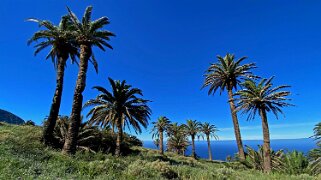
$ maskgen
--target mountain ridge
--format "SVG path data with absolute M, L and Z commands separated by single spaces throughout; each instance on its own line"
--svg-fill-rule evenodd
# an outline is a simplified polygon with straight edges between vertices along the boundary
M 1 109 L 0 110 L 0 122 L 4 122 L 12 124 L 23 124 L 25 121 L 21 118 L 14 114 L 8 111 Z

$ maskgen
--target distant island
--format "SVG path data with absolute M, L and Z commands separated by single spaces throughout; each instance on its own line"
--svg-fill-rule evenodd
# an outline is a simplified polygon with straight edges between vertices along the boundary
M 16 115 L 10 112 L 0 109 L 0 122 L 4 122 L 12 124 L 23 124 L 24 122 L 25 121 Z

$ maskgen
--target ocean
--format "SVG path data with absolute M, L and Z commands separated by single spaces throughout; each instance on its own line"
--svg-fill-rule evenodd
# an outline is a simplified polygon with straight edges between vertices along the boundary
M 291 151 L 295 150 L 300 151 L 307 154 L 310 149 L 317 148 L 316 143 L 313 139 L 309 138 L 305 138 L 301 139 L 285 139 L 271 140 L 271 149 L 276 150 L 282 149 L 286 151 Z M 226 160 L 226 156 L 234 156 L 237 151 L 237 146 L 235 140 L 219 140 L 215 141 L 211 141 L 212 157 L 216 160 Z M 208 154 L 207 143 L 206 141 L 200 141 L 196 140 L 195 143 L 196 152 L 199 157 L 204 159 L 208 158 Z M 244 140 L 243 143 L 244 147 L 246 145 L 252 147 L 250 148 L 258 149 L 258 145 L 262 145 L 264 141 L 260 140 Z M 144 147 L 153 149 L 157 149 L 157 148 L 152 141 L 144 141 L 143 144 Z M 186 155 L 190 155 L 191 151 L 191 146 L 189 146 L 186 152 Z M 166 142 L 163 143 L 166 144 Z

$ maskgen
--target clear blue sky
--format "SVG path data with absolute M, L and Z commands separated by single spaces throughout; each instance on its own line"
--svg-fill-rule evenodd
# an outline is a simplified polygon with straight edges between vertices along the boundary
M 59 22 L 60 17 L 66 13 L 66 4 L 80 17 L 87 5 L 94 5 L 93 18 L 108 16 L 112 22 L 106 28 L 118 35 L 110 41 L 115 50 L 104 52 L 94 49 L 99 63 L 99 74 L 95 73 L 92 66 L 89 67 L 87 87 L 84 93 L 84 101 L 96 96 L 97 92 L 90 88 L 95 85 L 108 86 L 107 77 L 118 79 L 125 79 L 134 86 L 142 89 L 146 98 L 153 101 L 150 105 L 153 111 L 152 122 L 160 115 L 165 115 L 175 122 L 184 122 L 188 119 L 211 122 L 221 129 L 219 136 L 223 139 L 234 139 L 231 119 L 226 94 L 209 96 L 205 90 L 200 90 L 203 80 L 203 73 L 210 63 L 216 61 L 216 55 L 223 55 L 229 52 L 238 56 L 248 56 L 248 62 L 256 62 L 258 67 L 255 73 L 263 77 L 276 76 L 275 83 L 291 85 L 293 103 L 297 106 L 284 109 L 286 116 L 276 120 L 274 116 L 269 116 L 271 138 L 299 138 L 311 136 L 313 127 L 321 118 L 321 70 L 321 1 L 291 0 L 260 0 L 227 0 L 221 1 L 207 0 L 201 1 L 183 0 L 179 1 L 165 0 L 150 1 L 146 0 L 127 1 L 121 0 L 114 1 L 110 0 L 89 1 L 37 0 L 30 1 L 22 0 L 2 0 L 0 7 L 1 28 L 0 49 L 0 108 L 11 111 L 26 120 L 31 119 L 40 125 L 49 110 L 55 85 L 55 72 L 51 61 L 44 61 L 45 52 L 33 57 L 33 48 L 25 43 L 38 28 L 36 24 L 23 21 L 27 18 L 34 17 Z M 64 92 L 60 114 L 69 116 L 77 72 L 77 66 L 68 64 L 65 75 Z M 239 116 L 243 139 L 262 139 L 260 117 L 252 121 L 246 121 L 246 116 Z M 150 128 L 138 137 L 151 140 Z

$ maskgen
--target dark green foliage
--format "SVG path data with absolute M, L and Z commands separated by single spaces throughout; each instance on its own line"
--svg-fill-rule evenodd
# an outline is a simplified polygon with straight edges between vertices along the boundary
M 184 154 L 185 151 L 190 144 L 188 140 L 188 138 L 185 129 L 183 125 L 178 125 L 177 123 L 173 123 L 169 125 L 167 132 L 169 138 L 167 140 L 167 150 L 170 151 L 175 152 L 178 154 Z
M 284 151 L 282 150 L 275 151 L 271 150 L 272 168 L 274 172 L 278 172 L 286 174 L 296 175 L 303 174 L 317 175 L 321 173 L 321 158 L 320 158 L 316 160 L 309 161 L 307 157 L 301 152 L 295 151 L 284 153 Z M 257 151 L 247 146 L 246 147 L 247 151 L 246 155 L 246 159 L 243 163 L 246 167 L 258 170 L 263 171 L 263 150 L 262 146 L 259 145 Z
M 290 152 L 286 153 L 282 161 L 283 167 L 285 168 L 281 169 L 288 174 L 301 174 L 305 172 L 309 164 L 309 162 L 306 156 L 301 152 L 295 151 Z
M 314 128 L 314 135 L 312 137 L 316 140 L 317 148 L 313 149 L 309 152 L 309 158 L 313 160 L 317 160 L 317 159 L 321 158 L 321 122 L 317 124 L 316 124 Z
M 125 80 L 121 81 L 108 78 L 112 90 L 110 92 L 104 88 L 99 86 L 92 87 L 98 90 L 101 94 L 97 95 L 96 99 L 92 99 L 85 103 L 84 107 L 93 106 L 86 117 L 90 116 L 89 123 L 92 124 L 100 125 L 103 127 L 110 126 L 114 130 L 115 126 L 117 129 L 117 137 L 115 155 L 120 157 L 121 153 L 120 150 L 121 144 L 123 140 L 123 131 L 127 127 L 129 130 L 134 129 L 135 133 L 142 133 L 142 128 L 147 128 L 149 117 L 150 119 L 151 111 L 147 103 L 150 101 L 139 97 L 139 96 L 143 96 L 142 90 L 133 87 L 127 84 Z
M 78 151 L 82 151 L 95 153 L 100 151 L 106 153 L 114 153 L 116 144 L 116 135 L 109 129 L 101 129 L 96 126 L 89 125 L 86 121 L 86 123 L 81 123 L 79 130 L 77 145 Z M 65 141 L 66 135 L 67 137 L 68 126 L 70 119 L 68 116 L 59 116 L 54 131 L 54 137 L 55 147 L 59 149 L 63 147 Z M 142 142 L 135 136 L 129 135 L 131 134 L 124 133 L 124 140 L 122 144 L 123 149 L 122 152 L 125 155 L 130 153 L 130 147 L 137 146 L 142 146 Z
M 92 87 L 101 93 L 94 99 L 92 99 L 85 103 L 84 108 L 88 107 L 92 107 L 87 116 L 88 118 L 90 115 L 89 123 L 99 125 L 103 127 L 110 126 L 114 128 L 119 122 L 124 129 L 126 127 L 130 129 L 133 128 L 136 133 L 141 133 L 141 126 L 147 129 L 148 121 L 149 117 L 151 113 L 151 109 L 146 104 L 151 101 L 137 97 L 139 96 L 136 95 L 143 96 L 142 90 L 136 88 L 132 88 L 132 86 L 127 84 L 126 81 L 113 80 L 110 78 L 108 78 L 110 84 L 112 88 L 112 91 L 107 91 L 104 87 L 98 86 Z
M 321 158 L 321 144 L 317 144 L 317 148 L 310 150 L 308 155 L 309 157 L 309 159 L 315 160 L 319 158 Z
M 246 158 L 244 162 L 242 162 L 244 165 L 250 168 L 263 171 L 264 167 L 263 162 L 264 157 L 263 156 L 263 147 L 260 145 L 258 145 L 258 149 L 257 151 L 248 146 L 246 146 Z M 274 170 L 278 170 L 282 169 L 282 159 L 284 155 L 284 154 L 283 150 L 273 151 L 272 149 L 270 152 L 272 163 L 272 169 Z
M 317 142 L 317 144 L 321 144 L 321 122 L 317 124 L 316 124 L 313 130 L 314 130 L 314 135 L 311 137 L 314 137 Z
M 27 120 L 24 124 L 24 125 L 35 126 L 35 123 L 31 120 Z
M 237 60 L 235 60 L 235 56 L 232 54 L 227 53 L 225 57 L 217 56 L 218 62 L 216 63 L 211 64 L 209 68 L 207 70 L 205 75 L 205 81 L 203 85 L 203 89 L 205 87 L 209 87 L 208 94 L 213 94 L 218 90 L 220 90 L 220 94 L 225 90 L 229 90 L 236 89 L 243 79 L 251 78 L 255 78 L 258 76 L 254 76 L 251 71 L 252 69 L 256 68 L 255 63 L 241 64 L 247 57 L 243 57 Z
M 242 113 L 248 114 L 248 120 L 255 118 L 256 114 L 259 114 L 259 111 L 262 110 L 266 112 L 271 112 L 278 118 L 279 113 L 283 114 L 282 110 L 281 108 L 289 106 L 293 106 L 292 104 L 288 103 L 289 99 L 290 92 L 283 89 L 287 88 L 291 86 L 285 85 L 274 87 L 272 81 L 274 77 L 267 79 L 263 79 L 256 83 L 256 81 L 249 79 L 241 84 L 243 89 L 236 92 L 234 96 L 240 96 L 233 99 L 237 101 L 237 107 L 236 111 L 242 111 Z
M 23 120 L 19 117 L 15 115 L 14 114 L 4 110 L 0 109 L 0 122 L 4 122 L 12 124 L 23 124 L 24 122 L 24 120 Z
M 109 38 L 116 35 L 115 34 L 107 30 L 103 30 L 102 28 L 110 23 L 109 18 L 105 16 L 94 20 L 91 19 L 92 15 L 92 11 L 93 7 L 92 6 L 88 6 L 85 11 L 83 18 L 82 16 L 82 21 L 80 21 L 76 15 L 68 8 L 69 15 L 68 17 L 71 22 L 73 30 L 71 37 L 73 40 L 77 45 L 78 46 L 85 44 L 89 45 L 91 47 L 90 48 L 95 46 L 99 48 L 100 50 L 105 51 L 105 47 L 110 48 L 108 49 L 113 49 L 111 45 L 107 42 L 111 39 Z M 98 64 L 92 51 L 90 49 L 90 59 L 85 59 L 90 61 L 93 65 L 97 73 L 98 71 Z

